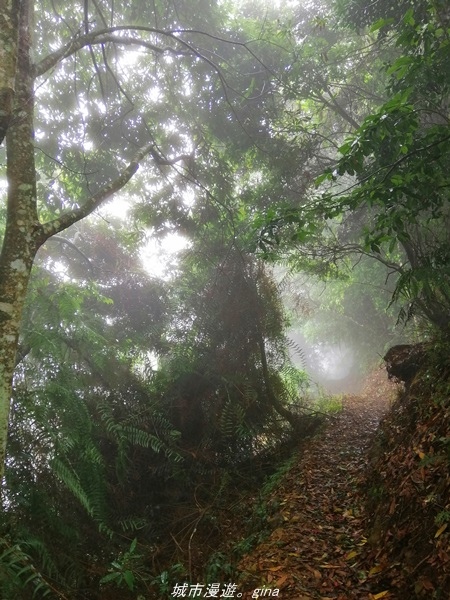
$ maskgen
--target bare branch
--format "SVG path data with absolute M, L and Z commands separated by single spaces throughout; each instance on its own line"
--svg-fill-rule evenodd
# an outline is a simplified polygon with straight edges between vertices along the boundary
M 158 166 L 172 166 L 179 162 L 184 161 L 189 164 L 193 157 L 192 155 L 183 154 L 170 159 L 162 155 L 157 149 L 154 143 L 153 146 L 149 148 L 149 153 L 153 158 Z
M 180 34 L 203 33 L 191 30 L 160 30 L 155 28 L 140 26 L 117 26 L 95 31 L 75 37 L 63 47 L 45 58 L 34 66 L 34 77 L 38 77 L 44 74 L 63 60 L 73 55 L 83 48 L 101 44 L 112 43 L 119 45 L 134 45 L 146 48 L 156 53 L 161 54 L 169 53 L 178 56 L 194 56 L 200 59 L 210 66 L 217 74 L 221 82 L 225 95 L 227 89 L 231 89 L 218 66 L 191 43 L 182 38 Z M 178 49 L 174 46 L 160 46 L 133 35 L 114 35 L 125 31 L 156 34 L 168 39 L 185 49 Z M 261 61 L 248 46 L 248 43 L 229 40 L 204 33 L 205 37 L 216 39 L 231 45 L 243 47 L 263 66 Z

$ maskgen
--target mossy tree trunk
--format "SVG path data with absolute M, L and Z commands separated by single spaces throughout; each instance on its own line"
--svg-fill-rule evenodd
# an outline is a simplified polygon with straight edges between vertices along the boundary
M 36 200 L 36 179 L 34 159 L 33 130 L 33 93 L 32 68 L 30 57 L 29 7 L 26 1 L 21 3 L 20 14 L 16 15 L 18 23 L 18 39 L 13 27 L 3 30 L 2 39 L 3 48 L 0 54 L 9 66 L 15 64 L 15 75 L 11 84 L 11 69 L 1 73 L 6 79 L 0 82 L 0 88 L 4 90 L 8 86 L 11 91 L 5 112 L 9 109 L 10 113 L 3 121 L 3 130 L 6 135 L 8 196 L 6 226 L 0 258 L 0 471 L 2 478 L 5 459 L 11 391 L 22 311 L 26 297 L 27 287 L 33 263 L 42 235 L 38 219 Z M 8 8 L 1 4 L 6 13 L 0 18 L 0 22 L 10 22 L 11 14 L 6 14 Z
M 18 29 L 19 0 L 0 0 L 0 143 L 2 143 L 11 120 L 15 89 L 17 61 Z

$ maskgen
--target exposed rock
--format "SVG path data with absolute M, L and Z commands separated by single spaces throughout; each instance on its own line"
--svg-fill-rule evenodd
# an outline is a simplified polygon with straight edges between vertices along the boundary
M 404 382 L 407 386 L 411 383 L 424 361 L 426 353 L 424 344 L 419 344 L 413 345 L 405 344 L 394 346 L 388 350 L 384 358 L 389 379 L 394 378 Z

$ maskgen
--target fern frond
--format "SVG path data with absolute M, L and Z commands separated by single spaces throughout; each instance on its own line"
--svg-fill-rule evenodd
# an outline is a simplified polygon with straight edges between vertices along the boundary
M 57 457 L 55 457 L 52 462 L 52 466 L 55 473 L 65 485 L 69 491 L 73 494 L 91 517 L 94 517 L 94 510 L 89 498 L 81 484 L 78 476 L 75 471 L 63 462 Z
M 142 517 L 134 517 L 132 516 L 127 518 L 119 520 L 118 524 L 119 524 L 120 528 L 125 532 L 134 532 L 144 528 L 148 526 L 149 524 L 148 520 Z
M 30 556 L 23 551 L 18 543 L 9 546 L 7 539 L 2 538 L 0 541 L 0 549 L 4 551 L 0 554 L 0 590 L 3 590 L 3 594 L 10 592 L 14 594 L 14 597 L 19 597 L 19 590 L 23 590 L 31 586 L 33 589 L 33 597 L 38 595 L 43 598 L 53 593 L 53 589 L 49 586 L 40 572 L 35 566 Z
M 292 339 L 288 337 L 287 336 L 285 342 L 287 347 L 291 350 L 291 353 L 295 354 L 295 356 L 299 358 L 304 368 L 306 367 L 306 359 L 304 353 L 304 351 L 298 343 L 297 343 Z
M 56 579 L 58 575 L 58 569 L 46 544 L 41 539 L 31 538 L 22 539 L 18 541 L 19 547 L 30 549 L 37 556 L 39 556 L 41 569 L 46 575 Z

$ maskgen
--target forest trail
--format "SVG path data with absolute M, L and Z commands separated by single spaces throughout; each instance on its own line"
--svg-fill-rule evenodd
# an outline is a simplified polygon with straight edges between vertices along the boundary
M 373 434 L 395 395 L 396 387 L 387 380 L 385 371 L 380 371 L 370 377 L 360 396 L 344 396 L 342 411 L 332 419 L 326 428 L 301 448 L 299 461 L 287 474 L 271 498 L 270 505 L 276 507 L 270 521 L 275 526 L 269 537 L 241 560 L 239 568 L 245 590 L 266 587 L 279 589 L 279 597 L 289 600 L 331 599 L 338 600 L 364 600 L 386 598 L 391 600 L 395 597 L 376 582 L 377 565 L 364 564 L 364 556 L 367 542 L 366 521 L 369 515 L 365 515 L 361 487 L 368 463 L 368 453 Z M 242 597 L 251 599 L 253 592 L 245 592 Z

